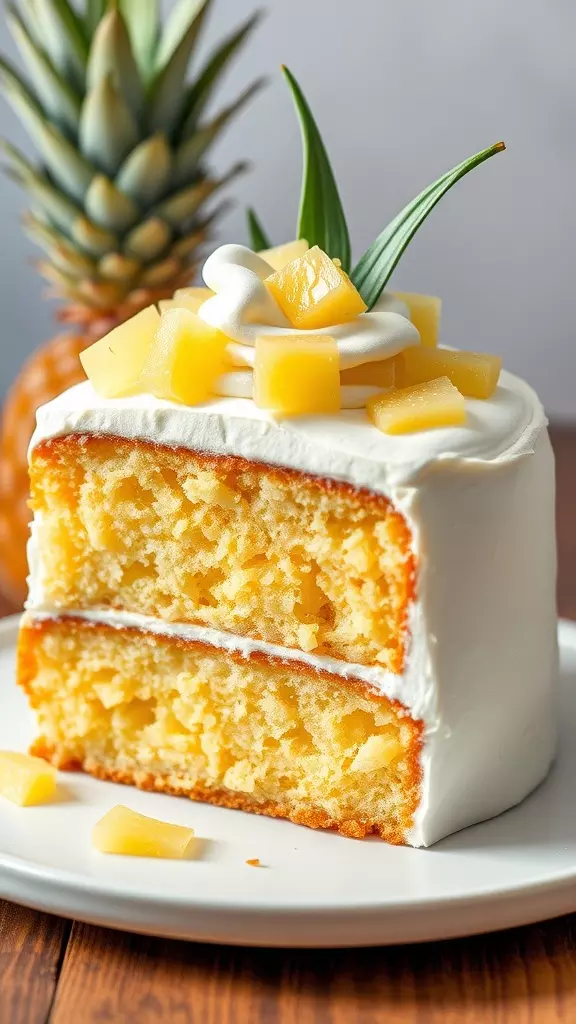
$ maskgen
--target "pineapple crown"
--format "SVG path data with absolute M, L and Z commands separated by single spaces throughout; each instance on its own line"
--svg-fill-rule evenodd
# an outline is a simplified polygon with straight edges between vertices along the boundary
M 99 319 L 121 320 L 190 280 L 213 224 L 227 204 L 205 213 L 204 203 L 248 166 L 240 162 L 219 179 L 207 168 L 208 151 L 223 129 L 264 83 L 262 79 L 255 81 L 231 104 L 207 120 L 203 115 L 224 70 L 254 29 L 260 15 L 256 13 L 224 40 L 190 81 L 187 74 L 212 0 L 178 0 L 162 28 L 158 0 L 83 0 L 81 9 L 68 0 L 18 0 L 7 3 L 7 20 L 30 76 L 28 81 L 8 62 L 0 57 L 0 86 L 41 153 L 42 165 L 35 166 L 9 142 L 0 141 L 7 163 L 7 173 L 29 192 L 32 208 L 25 218 L 26 231 L 48 254 L 38 267 L 58 295 L 71 303 L 60 318 L 89 323 Z
M 470 171 L 505 148 L 504 142 L 498 142 L 463 161 L 428 187 L 406 206 L 384 229 L 352 269 L 350 240 L 347 222 L 327 152 L 311 110 L 297 81 L 289 69 L 283 66 L 282 70 L 290 88 L 300 122 L 304 156 L 302 185 L 296 237 L 307 241 L 310 246 L 318 245 L 333 259 L 339 259 L 343 270 L 347 271 L 369 310 L 375 306 L 393 271 L 410 242 L 430 212 L 453 185 Z M 253 209 L 248 209 L 248 225 L 252 247 L 256 252 L 273 246 Z

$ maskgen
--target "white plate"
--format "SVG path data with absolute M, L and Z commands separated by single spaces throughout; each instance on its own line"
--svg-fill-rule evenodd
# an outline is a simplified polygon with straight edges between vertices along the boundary
M 467 829 L 424 851 L 388 846 L 379 840 L 355 841 L 282 822 L 122 787 L 76 774 L 62 775 L 61 800 L 57 804 L 24 809 L 0 801 L 0 897 L 53 913 L 125 930 L 204 941 L 273 946 L 350 946 L 401 943 L 448 938 L 524 924 L 576 910 L 576 624 L 560 623 L 562 660 L 561 739 L 559 758 L 547 781 L 520 806 L 491 821 Z M 121 802 L 152 816 L 193 826 L 201 839 L 196 860 L 176 862 L 99 855 L 90 848 L 91 825 L 110 807 Z M 33 733 L 30 713 L 14 682 L 14 648 L 17 618 L 0 623 L 0 748 L 25 749 Z M 258 856 L 263 868 L 248 867 L 244 861 Z

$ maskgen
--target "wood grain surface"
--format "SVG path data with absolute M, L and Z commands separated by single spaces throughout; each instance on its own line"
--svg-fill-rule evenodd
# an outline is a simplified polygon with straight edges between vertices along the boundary
M 576 1024 L 576 914 L 522 929 L 462 940 L 388 949 L 321 951 L 247 950 L 152 939 L 65 921 L 0 902 L 0 1024 L 278 1024 L 560 1024 Z M 561 615 L 576 619 L 576 432 L 557 428 L 553 432 L 558 474 L 559 608 Z M 0 602 L 0 615 L 10 610 Z

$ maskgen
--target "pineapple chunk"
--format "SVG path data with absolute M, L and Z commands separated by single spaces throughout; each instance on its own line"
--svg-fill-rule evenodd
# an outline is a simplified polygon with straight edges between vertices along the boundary
M 118 805 L 105 814 L 95 825 L 92 835 L 93 846 L 101 853 L 118 854 L 133 856 L 178 859 L 182 859 L 186 854 L 195 832 L 190 828 L 167 823 L 138 813 L 122 805 Z
M 440 298 L 416 293 L 409 293 L 395 292 L 394 295 L 408 306 L 410 319 L 420 334 L 422 346 L 436 347 L 438 344 L 441 310 L 442 303 Z
M 423 383 L 445 375 L 464 396 L 481 399 L 489 399 L 497 387 L 503 360 L 499 357 L 477 353 L 416 346 L 405 350 L 397 359 L 396 374 L 396 383 L 401 387 Z
M 465 400 L 458 390 L 446 376 L 426 383 L 379 394 L 370 399 L 367 404 L 367 413 L 374 423 L 383 433 L 399 434 L 464 423 L 466 418 Z
M 266 279 L 266 285 L 293 326 L 301 330 L 316 330 L 345 322 L 366 311 L 367 307 L 360 295 L 346 274 L 317 245 Z
M 254 377 L 254 399 L 258 407 L 270 409 L 279 414 L 290 415 L 337 412 L 340 408 L 340 388 L 339 355 L 336 343 L 333 338 L 323 335 L 262 336 L 257 338 L 255 350 Z
M 141 372 L 160 320 L 160 315 L 155 306 L 149 306 L 127 321 L 114 329 L 80 354 L 80 360 L 87 376 L 100 396 L 112 398 L 127 395 L 137 391 Z
M 139 384 L 140 390 L 149 392 L 157 397 L 192 405 L 202 403 L 210 397 L 212 387 L 217 376 L 224 372 L 226 365 L 225 353 L 228 339 L 221 332 L 205 323 L 192 311 L 182 308 L 174 308 L 163 313 L 140 376 Z
M 188 287 L 179 289 L 175 292 L 171 303 L 172 307 L 185 308 L 197 313 L 202 304 L 214 295 L 213 291 L 206 287 L 196 286 L 198 287 Z
M 21 753 L 8 751 L 0 751 L 0 795 L 21 806 L 29 806 L 49 801 L 55 795 L 57 771 L 44 760 Z
M 341 383 L 348 385 L 370 385 L 385 388 L 395 387 L 396 379 L 396 356 L 389 359 L 367 363 L 341 371 Z
M 308 242 L 302 239 L 261 251 L 257 254 L 262 258 L 272 267 L 274 271 L 280 271 L 289 263 L 306 253 L 309 248 Z
M 357 772 L 372 772 L 386 767 L 402 753 L 402 746 L 396 737 L 389 735 L 372 735 L 361 745 L 350 767 L 350 771 Z

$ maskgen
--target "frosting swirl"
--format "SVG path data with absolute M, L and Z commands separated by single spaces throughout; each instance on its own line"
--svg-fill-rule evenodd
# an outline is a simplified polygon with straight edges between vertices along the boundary
M 263 281 L 273 273 L 273 268 L 261 257 L 244 246 L 229 244 L 220 247 L 208 258 L 203 269 L 204 283 L 216 294 L 201 305 L 199 315 L 205 322 L 218 329 L 230 339 L 228 350 L 232 369 L 218 378 L 215 387 L 216 395 L 237 398 L 253 398 L 253 371 L 256 339 L 260 334 L 281 335 L 324 334 L 334 338 L 338 349 L 341 370 L 393 357 L 404 349 L 419 342 L 419 334 L 408 318 L 406 306 L 392 295 L 384 293 L 376 308 L 345 323 L 307 332 L 293 328 Z M 341 385 L 342 408 L 358 408 L 364 406 L 367 399 L 381 389 L 377 387 Z

